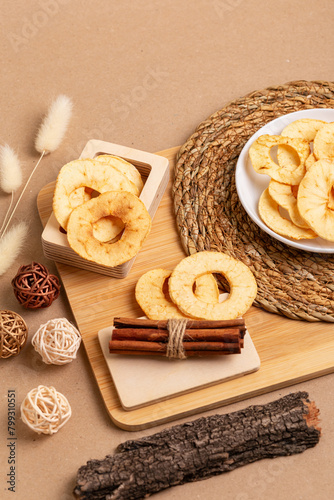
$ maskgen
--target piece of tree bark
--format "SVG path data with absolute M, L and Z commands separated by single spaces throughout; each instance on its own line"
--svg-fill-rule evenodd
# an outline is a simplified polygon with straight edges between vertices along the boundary
M 318 410 L 313 402 L 309 402 L 307 392 L 297 392 L 265 405 L 252 406 L 230 414 L 205 417 L 166 429 L 161 432 L 136 440 L 130 440 L 118 446 L 115 454 L 106 456 L 103 460 L 92 460 L 79 469 L 74 495 L 81 500 L 127 500 L 142 499 L 172 486 L 208 478 L 264 458 L 272 458 L 300 453 L 317 444 L 321 433 L 318 420 Z

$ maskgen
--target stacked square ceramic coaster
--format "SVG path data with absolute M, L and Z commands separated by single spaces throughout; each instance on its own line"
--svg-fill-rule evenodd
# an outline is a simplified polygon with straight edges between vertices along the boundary
M 99 155 L 104 154 L 110 154 L 121 158 L 133 164 L 139 171 L 143 179 L 144 185 L 139 197 L 146 207 L 152 219 L 155 214 L 169 181 L 169 163 L 167 159 L 161 156 L 110 143 L 97 140 L 90 140 L 86 145 L 80 156 L 80 159 L 89 158 L 94 158 Z M 135 257 L 123 264 L 113 267 L 104 266 L 84 259 L 77 254 L 69 245 L 66 234 L 57 221 L 53 212 L 48 221 L 42 234 L 42 243 L 43 251 L 46 257 L 61 263 L 117 278 L 124 278 L 129 272 L 134 262 Z

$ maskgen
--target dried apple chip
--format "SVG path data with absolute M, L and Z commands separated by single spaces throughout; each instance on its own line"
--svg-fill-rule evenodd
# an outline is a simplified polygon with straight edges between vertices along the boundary
M 289 124 L 282 130 L 281 135 L 286 137 L 297 138 L 303 139 L 309 142 L 313 141 L 317 133 L 327 122 L 321 120 L 306 118 L 304 119 L 300 119 L 294 121 Z
M 299 212 L 297 204 L 297 200 L 298 186 L 293 186 L 286 184 L 280 183 L 272 179 L 271 178 L 268 188 L 270 195 L 276 203 L 287 211 L 290 217 L 292 222 L 299 227 L 304 228 L 309 228 L 308 224 L 302 217 Z
M 310 143 L 314 140 L 316 133 L 327 123 L 321 120 L 311 119 L 307 118 L 293 121 L 282 130 L 281 135 L 287 137 L 303 139 Z M 282 145 L 278 145 L 277 158 L 280 166 L 285 167 L 290 164 L 299 165 L 300 161 L 296 151 L 288 146 Z M 311 159 L 309 156 L 305 163 L 306 169 L 308 168 Z
M 112 155 L 108 154 L 104 154 L 98 156 L 94 158 L 94 160 L 106 163 L 108 164 L 122 173 L 132 182 L 137 186 L 139 193 L 140 193 L 143 187 L 143 181 L 140 173 L 136 167 L 131 163 L 119 157 Z
M 182 313 L 178 307 L 171 301 L 169 294 L 165 292 L 165 283 L 168 283 L 172 271 L 164 269 L 153 269 L 141 276 L 137 282 L 135 290 L 135 296 L 139 305 L 149 319 L 156 320 L 175 318 L 191 318 Z M 219 299 L 219 292 L 217 283 L 212 274 L 207 274 L 198 278 L 195 282 L 195 296 L 206 302 L 218 303 Z
M 299 187 L 297 201 L 299 210 L 303 218 L 308 222 L 309 226 L 323 238 L 330 241 L 334 241 L 334 212 L 333 199 L 334 177 L 334 162 L 326 159 L 323 159 L 316 162 L 306 173 Z
M 297 185 L 303 177 L 305 172 L 305 161 L 311 151 L 307 141 L 300 139 L 285 137 L 277 135 L 266 135 L 261 136 L 253 142 L 250 148 L 249 153 L 252 164 L 256 172 L 269 175 L 273 179 L 286 184 Z M 298 155 L 300 160 L 299 164 L 288 164 L 282 167 L 271 158 L 271 149 L 275 146 L 281 145 L 282 144 L 294 148 Z
M 252 304 L 257 294 L 257 287 L 255 279 L 249 268 L 241 262 L 221 252 L 207 251 L 201 251 L 183 259 L 174 269 L 169 280 L 169 292 L 172 300 L 183 313 L 193 318 L 198 319 L 218 320 L 225 319 L 234 319 L 240 316 L 246 312 Z M 193 283 L 201 276 L 209 273 L 221 273 L 227 280 L 230 287 L 230 293 L 227 299 L 223 302 L 214 304 L 205 302 L 199 299 L 195 294 L 193 290 Z
M 110 267 L 114 267 L 128 261 L 137 254 L 150 231 L 151 225 L 151 218 L 144 204 L 138 197 L 131 193 L 126 191 L 110 191 L 99 195 L 99 196 L 88 201 L 73 210 L 68 219 L 67 232 L 68 241 L 72 249 L 82 257 L 87 260 Z M 94 237 L 93 226 L 97 220 L 112 215 L 122 220 L 124 224 L 124 230 L 120 239 L 115 242 L 104 242 L 99 241 Z
M 118 190 L 123 191 L 127 191 L 135 195 L 139 195 L 138 188 L 121 173 L 105 163 L 92 160 L 75 160 L 62 167 L 57 177 L 53 200 L 53 210 L 57 220 L 66 231 L 68 218 L 70 214 L 75 207 L 71 202 L 72 193 L 79 188 L 87 187 L 100 193 Z
M 315 156 L 317 160 L 324 159 L 334 159 L 334 122 L 326 124 L 319 130 L 314 139 L 314 152 L 313 150 Z
M 317 160 L 312 152 L 308 157 L 305 162 L 306 172 Z
M 291 221 L 283 217 L 282 216 L 279 211 L 279 204 L 269 195 L 269 189 L 267 188 L 260 197 L 258 207 L 260 216 L 264 223 L 277 234 L 297 240 L 304 239 L 312 239 L 317 237 L 316 233 L 310 229 L 306 229 L 298 227 Z
M 110 172 L 112 175 L 115 169 L 126 177 L 131 182 L 137 186 L 138 194 L 139 195 L 143 187 L 143 182 L 140 173 L 134 165 L 127 161 L 119 157 L 108 154 L 103 154 L 94 158 L 94 160 L 88 159 L 85 161 L 97 161 L 102 162 L 112 167 Z M 109 241 L 118 236 L 119 236 L 124 227 L 124 226 L 120 220 L 111 216 L 100 220 L 94 224 L 94 236 L 99 240 L 103 242 Z M 87 192 L 87 188 L 80 187 L 71 193 L 70 197 L 71 207 L 75 208 L 77 206 L 90 199 L 92 194 Z

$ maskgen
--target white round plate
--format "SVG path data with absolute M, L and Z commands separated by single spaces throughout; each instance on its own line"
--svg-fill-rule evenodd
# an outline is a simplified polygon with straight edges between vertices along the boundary
M 279 135 L 285 126 L 298 119 L 307 118 L 317 119 L 329 122 L 334 122 L 334 109 L 309 109 L 284 115 L 268 123 L 257 131 L 246 143 L 238 159 L 236 169 L 236 187 L 239 198 L 244 208 L 253 221 L 262 229 L 273 237 L 282 242 L 293 247 L 311 252 L 326 253 L 334 253 L 334 242 L 327 241 L 319 237 L 311 240 L 295 240 L 279 235 L 273 231 L 261 220 L 258 210 L 258 202 L 261 194 L 268 186 L 270 179 L 269 175 L 256 173 L 252 166 L 249 157 L 249 149 L 251 145 L 262 134 Z

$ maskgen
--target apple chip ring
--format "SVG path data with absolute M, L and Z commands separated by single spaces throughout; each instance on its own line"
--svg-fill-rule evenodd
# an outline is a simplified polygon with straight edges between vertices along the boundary
M 92 199 L 81 205 L 73 210 L 68 219 L 67 236 L 69 244 L 74 251 L 86 260 L 92 261 L 105 266 L 114 267 L 128 261 L 137 254 L 149 233 L 151 226 L 151 218 L 144 204 L 138 197 L 131 193 L 126 191 L 111 191 L 100 194 L 98 197 Z M 93 225 L 98 219 L 112 215 L 121 219 L 124 224 L 124 231 L 119 241 L 108 243 L 99 242 L 94 236 L 93 229 Z
M 279 206 L 275 200 L 270 196 L 268 187 L 261 195 L 258 206 L 259 214 L 264 223 L 277 234 L 297 240 L 304 239 L 312 239 L 317 237 L 317 234 L 311 229 L 307 229 L 296 226 L 293 222 L 283 217 L 282 216 L 279 211 Z
M 257 138 L 249 149 L 249 154 L 253 167 L 257 173 L 269 175 L 273 179 L 283 183 L 294 185 L 298 185 L 305 173 L 305 162 L 310 152 L 310 148 L 308 142 L 304 140 L 276 135 L 263 135 Z M 275 146 L 281 145 L 281 144 L 289 146 L 295 149 L 298 154 L 300 161 L 299 165 L 293 164 L 289 164 L 282 167 L 271 158 L 271 149 Z
M 309 142 L 313 141 L 317 133 L 327 122 L 322 120 L 312 119 L 307 118 L 303 119 L 296 120 L 287 125 L 282 131 L 281 135 L 286 137 L 297 138 L 303 139 Z
M 171 300 L 168 293 L 165 289 L 165 284 L 168 283 L 172 271 L 164 269 L 153 269 L 141 276 L 137 282 L 135 290 L 135 296 L 139 305 L 149 319 L 156 320 L 175 318 L 190 318 L 190 316 L 183 314 L 175 304 Z M 199 277 L 195 282 L 195 296 L 204 302 L 219 303 L 219 292 L 217 283 L 212 274 L 206 274 Z
M 294 121 L 289 124 L 282 130 L 281 135 L 287 137 L 303 139 L 310 143 L 313 141 L 317 133 L 327 122 L 320 120 L 306 118 Z M 285 167 L 290 163 L 297 165 L 299 164 L 299 157 L 295 151 L 288 146 L 282 145 L 278 145 L 277 156 L 278 162 L 281 167 Z M 305 161 L 306 170 L 308 169 L 312 160 L 311 155 Z
M 138 187 L 138 196 L 143 188 L 143 182 L 140 173 L 135 166 L 122 158 L 107 154 L 96 156 L 93 160 L 87 159 L 87 161 L 100 161 L 113 167 L 112 172 L 114 168 L 125 176 Z M 100 241 L 104 242 L 112 240 L 120 234 L 124 227 L 124 226 L 120 220 L 111 216 L 106 218 L 101 219 L 94 224 L 94 236 Z M 88 192 L 87 194 L 87 188 L 77 188 L 70 196 L 71 204 L 73 208 L 92 198 Z
M 321 237 L 330 241 L 334 241 L 334 214 L 333 199 L 334 177 L 333 161 L 323 159 L 316 162 L 306 173 L 299 187 L 297 201 L 299 210 L 302 216 L 308 223 L 311 228 Z
M 79 188 L 88 187 L 100 193 L 117 190 L 122 191 L 127 191 L 135 195 L 139 194 L 137 187 L 122 174 L 111 166 L 104 163 L 92 160 L 75 160 L 62 167 L 57 177 L 53 200 L 53 209 L 56 218 L 60 225 L 66 230 L 68 218 L 73 209 L 77 207 L 71 198 L 72 193 Z
M 169 280 L 169 292 L 172 300 L 183 313 L 195 319 L 206 319 L 211 320 L 234 319 L 240 316 L 246 312 L 252 304 L 257 294 L 257 287 L 255 279 L 249 268 L 241 262 L 221 252 L 209 251 L 202 251 L 191 255 L 182 260 L 174 269 Z M 221 273 L 227 280 L 230 287 L 230 293 L 227 299 L 223 302 L 214 304 L 204 302 L 194 295 L 193 286 L 194 281 L 204 274 L 209 273 Z
M 118 236 L 124 228 L 124 225 L 121 220 L 113 216 L 109 216 L 104 218 L 97 221 L 93 225 L 93 232 L 95 238 L 102 242 L 110 241 Z M 88 188 L 88 189 L 81 187 L 73 191 L 70 195 L 69 200 L 71 207 L 75 208 L 76 207 L 91 199 L 91 194 L 92 190 Z
M 143 188 L 143 181 L 140 173 L 134 165 L 127 161 L 119 157 L 112 155 L 107 154 L 103 154 L 98 156 L 94 158 L 94 160 L 103 162 L 108 164 L 116 169 L 122 173 L 131 181 L 138 187 L 139 194 Z
M 304 228 L 309 228 L 309 226 L 306 222 L 302 217 L 299 212 L 297 204 L 297 198 L 298 186 L 293 186 L 286 184 L 280 183 L 272 179 L 271 179 L 268 186 L 269 194 L 278 205 L 287 211 L 290 217 L 292 222 L 299 227 Z
M 314 139 L 314 152 L 313 150 L 315 156 L 317 160 L 324 159 L 334 159 L 334 122 L 330 122 L 323 126 L 316 135 Z

